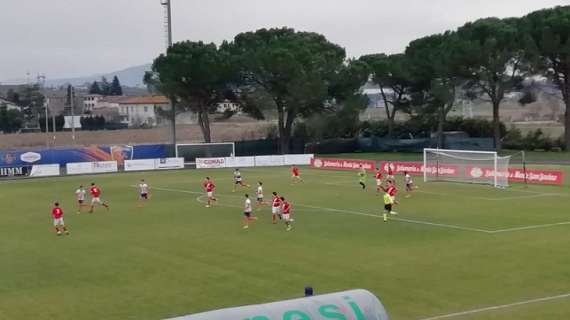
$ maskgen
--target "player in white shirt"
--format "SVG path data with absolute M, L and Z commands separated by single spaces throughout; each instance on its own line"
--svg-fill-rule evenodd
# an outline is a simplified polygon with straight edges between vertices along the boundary
M 237 168 L 236 168 L 233 173 L 234 183 L 233 192 L 235 192 L 238 185 L 244 187 L 249 187 L 249 185 L 245 183 L 244 183 L 240 170 Z
M 256 193 L 257 203 L 258 211 L 260 207 L 266 204 L 266 203 L 264 200 L 263 183 L 260 181 L 259 180 Z
M 80 214 L 82 210 L 82 208 L 86 205 L 84 204 L 85 200 L 86 191 L 83 186 L 84 185 L 80 185 L 78 189 L 75 192 L 75 194 L 78 206 L 77 214 Z
M 408 198 L 411 196 L 411 192 L 415 189 L 414 184 L 412 178 L 409 174 L 408 172 L 404 172 L 404 176 L 406 193 L 407 193 L 405 197 Z
M 140 183 L 138 184 L 139 194 L 139 199 L 140 203 L 139 206 L 142 206 L 142 202 L 143 202 L 149 199 L 150 195 L 150 188 L 148 184 L 146 183 L 144 179 L 141 179 Z
M 244 219 L 243 217 L 244 224 L 243 228 L 248 230 L 250 221 L 257 220 L 257 218 L 252 215 L 253 208 L 252 207 L 252 202 L 248 194 L 245 194 L 244 209 Z

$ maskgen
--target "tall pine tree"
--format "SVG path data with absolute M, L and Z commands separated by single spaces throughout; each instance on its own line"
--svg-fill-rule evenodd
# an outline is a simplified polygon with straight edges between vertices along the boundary
M 115 96 L 122 96 L 123 94 L 122 88 L 119 80 L 117 76 L 114 76 L 113 80 L 110 87 L 110 91 L 108 95 Z
M 89 94 L 103 94 L 102 90 L 97 81 L 94 81 L 90 87 L 89 90 Z
M 110 95 L 111 89 L 111 85 L 106 78 L 107 77 L 102 77 L 100 86 L 102 94 L 106 96 Z

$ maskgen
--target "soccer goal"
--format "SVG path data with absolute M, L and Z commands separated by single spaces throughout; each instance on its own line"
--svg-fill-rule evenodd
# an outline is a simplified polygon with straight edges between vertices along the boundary
M 206 158 L 227 157 L 231 157 L 235 156 L 235 142 L 228 142 L 226 143 L 211 143 L 189 144 L 176 144 L 176 150 L 175 148 L 176 157 L 180 157 L 184 159 L 186 165 L 190 165 L 195 164 L 197 158 Z
M 444 181 L 468 183 L 488 184 L 498 188 L 504 188 L 509 186 L 509 167 L 511 156 L 500 157 L 496 152 L 480 151 L 458 150 L 434 149 L 424 149 L 424 182 L 437 181 Z

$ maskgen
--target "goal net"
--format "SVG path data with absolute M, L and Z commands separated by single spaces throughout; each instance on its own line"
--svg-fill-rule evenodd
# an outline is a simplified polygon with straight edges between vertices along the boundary
M 430 149 L 424 149 L 424 182 L 437 181 L 445 181 L 467 183 L 489 184 L 499 188 L 508 187 L 510 156 L 502 157 L 495 152 L 460 150 Z
M 211 143 L 189 144 L 176 144 L 176 157 L 184 158 L 185 164 L 195 164 L 197 158 L 206 158 L 227 157 L 231 157 L 235 156 L 235 142 L 229 142 L 227 143 Z

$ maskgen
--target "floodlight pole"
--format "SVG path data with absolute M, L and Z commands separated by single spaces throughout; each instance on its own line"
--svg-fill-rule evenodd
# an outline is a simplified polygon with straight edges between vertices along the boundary
M 75 90 L 73 86 L 71 86 L 70 93 L 70 98 L 71 118 L 71 122 L 72 140 L 75 145 L 75 117 L 74 106 Z
M 49 132 L 49 98 L 45 93 L 45 75 L 41 74 L 37 74 L 37 83 L 39 87 L 40 92 L 43 96 L 44 97 L 45 119 L 45 130 L 46 146 L 49 150 L 50 145 Z M 29 84 L 29 72 L 28 75 L 28 86 Z M 40 126 L 39 119 L 38 121 L 38 127 Z M 39 118 L 39 113 L 38 116 Z
M 49 132 L 49 117 L 48 113 L 49 103 L 49 98 L 46 98 L 45 102 L 44 100 L 45 114 L 45 128 L 46 144 L 46 148 L 48 148 L 48 150 L 50 145 Z
M 165 21 L 166 25 L 165 27 L 167 35 L 167 45 L 166 52 L 173 45 L 172 26 L 172 11 L 171 0 L 161 0 L 161 5 L 165 7 L 166 13 Z M 172 143 L 175 150 L 176 148 L 176 143 L 177 139 L 176 134 L 176 110 L 175 101 L 173 97 L 169 97 L 170 103 L 170 107 L 172 114 L 172 129 L 171 127 Z
M 52 125 L 53 133 L 54 145 L 55 147 L 56 133 L 56 125 L 55 112 L 52 111 L 51 113 L 52 117 Z
M 170 48 L 171 47 L 173 43 L 172 34 L 172 15 L 171 0 L 166 0 L 167 4 L 166 3 L 167 9 L 167 20 L 168 28 L 167 26 L 168 38 L 168 48 Z

